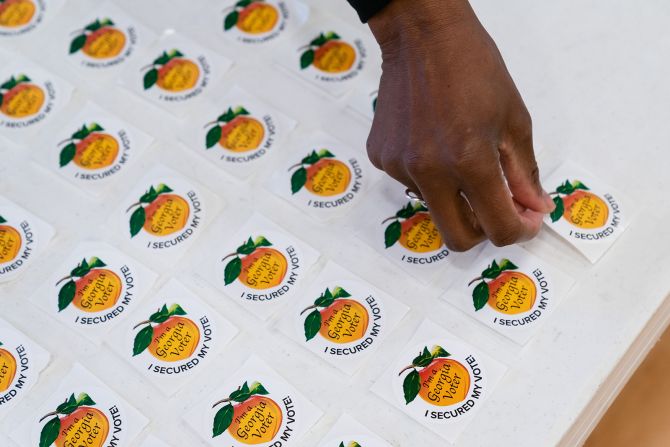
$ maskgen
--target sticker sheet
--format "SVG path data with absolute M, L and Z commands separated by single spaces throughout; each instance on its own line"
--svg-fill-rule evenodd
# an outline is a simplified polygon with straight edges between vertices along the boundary
M 347 414 L 343 414 L 338 420 L 321 442 L 317 447 L 391 447 L 391 444 L 379 437 L 359 422 L 353 417 Z

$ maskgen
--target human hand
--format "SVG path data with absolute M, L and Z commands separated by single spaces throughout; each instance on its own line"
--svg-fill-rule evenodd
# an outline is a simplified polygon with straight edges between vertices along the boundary
M 486 238 L 499 247 L 533 238 L 541 228 L 543 214 L 553 211 L 554 203 L 541 186 L 533 148 L 531 118 L 495 44 L 476 17 L 467 0 L 394 0 L 370 20 L 369 25 L 382 50 L 383 68 L 374 120 L 367 144 L 368 155 L 372 163 L 422 197 L 426 202 L 448 248 L 464 252 Z

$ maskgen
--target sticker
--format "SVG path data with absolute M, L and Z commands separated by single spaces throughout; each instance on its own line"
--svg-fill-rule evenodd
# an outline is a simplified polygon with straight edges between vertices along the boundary
M 143 442 L 140 447 L 170 447 L 169 445 L 156 437 L 152 435 L 149 435 Z
M 329 262 L 307 290 L 301 293 L 291 315 L 291 326 L 288 331 L 293 339 L 333 365 L 349 374 L 354 374 L 361 365 L 376 349 L 383 341 L 389 331 L 400 321 L 407 311 L 407 307 L 336 264 Z
M 45 15 L 49 12 L 56 11 L 63 2 L 60 0 L 51 0 L 47 2 L 46 0 L 3 0 L 0 4 L 0 37 L 8 37 L 19 36 L 31 32 L 41 24 L 45 19 Z
M 302 78 L 334 95 L 339 96 L 351 88 L 351 82 L 362 74 L 367 65 L 368 47 L 361 34 L 344 24 L 330 20 L 330 27 L 314 28 L 303 30 L 291 38 L 291 43 L 281 55 L 281 62 Z
M 175 280 L 171 280 L 156 293 L 153 299 L 139 310 L 133 313 L 133 321 L 128 320 L 124 325 L 124 336 L 114 337 L 125 342 L 112 344 L 114 349 L 167 395 L 173 394 L 182 385 L 196 374 L 204 370 L 221 347 L 236 336 L 238 330 L 234 325 L 217 314 L 196 296 Z
M 305 151 L 298 153 L 294 151 L 287 161 L 287 166 L 279 169 L 272 178 L 269 188 L 302 209 L 317 217 L 326 218 L 331 217 L 336 213 L 343 213 L 351 209 L 354 204 L 360 201 L 359 197 L 373 180 L 375 174 L 367 159 L 328 135 L 319 133 L 310 139 L 311 144 L 303 146 Z
M 238 87 L 234 87 L 227 95 L 218 102 L 219 106 L 204 106 L 197 119 L 189 120 L 183 138 L 185 143 L 216 165 L 239 177 L 248 177 L 267 156 L 277 151 L 278 147 L 295 125 L 295 121 L 287 117 Z
M 0 319 L 0 418 L 8 413 L 30 390 L 37 381 L 40 373 L 47 366 L 50 357 L 49 353 L 37 345 L 24 334 L 4 321 Z
M 123 173 L 127 167 L 151 142 L 151 137 L 92 103 L 87 103 L 79 113 L 67 124 L 60 126 L 61 132 L 52 132 L 45 145 L 49 151 L 49 167 L 65 178 L 88 192 L 95 192 L 99 184 L 103 184 Z
M 248 445 L 258 445 L 264 447 L 286 447 L 295 446 L 302 435 L 321 417 L 322 412 L 259 358 L 253 356 L 204 401 L 199 404 L 197 409 L 186 415 L 186 420 L 207 443 L 212 446 L 240 447 Z
M 182 253 L 202 231 L 207 205 L 203 191 L 175 172 L 160 165 L 151 171 L 130 194 L 124 202 L 124 207 L 120 217 L 120 223 L 123 234 L 127 235 L 134 245 L 155 253 Z
M 60 384 L 57 390 L 49 397 L 44 399 L 40 407 L 32 410 L 31 417 L 27 417 L 25 421 L 11 436 L 20 445 L 27 445 L 48 447 L 54 445 L 58 446 L 81 445 L 100 447 L 115 446 L 119 447 L 130 446 L 132 441 L 147 424 L 147 419 L 81 365 L 76 363 L 68 375 Z
M 0 68 L 0 130 L 7 136 L 12 136 L 13 131 L 35 126 L 54 114 L 69 98 L 72 92 L 72 87 L 66 82 L 31 63 L 17 57 L 4 53 L 0 53 L 0 59 L 5 59 Z
M 428 320 L 424 320 L 419 329 L 391 366 L 375 384 L 372 389 L 375 393 L 448 441 L 453 442 L 482 406 L 505 371 L 503 366 Z
M 287 0 L 242 0 L 233 3 L 223 10 L 224 17 L 222 21 L 222 28 L 225 36 L 237 42 L 245 44 L 257 44 L 274 40 L 286 31 L 288 22 L 292 17 Z
M 568 162 L 562 165 L 543 182 L 549 188 L 553 188 L 550 194 L 553 198 L 556 208 L 550 215 L 545 217 L 546 224 L 580 251 L 592 262 L 596 262 L 624 231 L 627 224 L 618 194 L 609 186 L 601 182 L 575 164 Z
M 236 233 L 211 246 L 218 248 L 212 250 L 214 258 L 210 257 L 207 266 L 198 270 L 206 272 L 206 277 L 213 285 L 246 308 L 261 319 L 268 319 L 281 303 L 292 300 L 306 273 L 316 262 L 319 255 L 314 249 L 291 235 L 272 222 L 255 213 Z
M 376 435 L 360 423 L 353 417 L 347 414 L 343 414 L 338 420 L 321 442 L 317 447 L 391 447 L 391 445 Z
M 48 244 L 54 233 L 53 228 L 30 213 L 5 199 L 0 196 L 0 283 L 13 279 L 25 270 Z
M 354 91 L 349 98 L 349 108 L 361 115 L 370 120 L 373 120 L 377 105 L 378 87 L 368 88 L 362 86 L 354 90 Z
M 149 30 L 111 3 L 105 3 L 82 18 L 78 24 L 79 28 L 71 30 L 68 34 L 66 49 L 70 61 L 76 66 L 92 70 L 102 70 L 119 66 L 137 53 L 138 45 L 153 38 Z
M 139 95 L 170 111 L 175 112 L 177 106 L 186 102 L 190 102 L 209 90 L 211 84 L 227 71 L 231 64 L 228 60 L 184 37 L 176 34 L 167 34 L 138 59 L 143 66 L 129 70 L 123 81 L 129 88 Z
M 48 283 L 34 298 L 45 311 L 67 325 L 95 341 L 100 341 L 110 329 L 128 318 L 129 312 L 135 309 L 156 279 L 157 275 L 139 263 L 108 244 L 99 242 L 84 242 L 79 245 L 68 258 L 59 263 L 60 268 L 52 277 Z
M 544 321 L 573 284 L 572 279 L 519 247 L 513 246 L 498 248 L 488 246 L 474 263 L 466 270 L 458 274 L 456 280 L 444 297 L 463 311 L 500 333 L 521 344 L 525 344 Z
M 365 216 L 360 218 L 359 235 L 364 241 L 408 271 L 421 272 L 441 270 L 453 255 L 444 244 L 442 237 L 430 214 L 426 208 L 418 202 L 408 200 L 405 195 L 403 186 L 391 180 L 385 180 L 380 187 L 374 191 L 374 199 L 370 202 L 376 204 L 364 212 Z M 418 278 L 428 280 L 427 276 L 419 274 Z

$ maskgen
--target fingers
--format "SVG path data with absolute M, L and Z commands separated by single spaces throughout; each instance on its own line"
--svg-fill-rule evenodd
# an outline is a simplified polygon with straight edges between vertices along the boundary
M 539 172 L 533 148 L 532 133 L 532 126 L 529 114 L 524 110 L 519 120 L 520 124 L 511 127 L 507 138 L 499 145 L 500 163 L 514 200 L 527 208 L 537 212 L 546 213 L 553 211 L 555 205 L 549 195 L 543 190 L 539 178 Z
M 540 230 L 542 223 L 543 213 L 535 211 L 519 201 L 513 198 L 507 186 L 495 148 L 491 147 L 482 147 L 475 150 L 478 156 L 476 165 L 470 166 L 463 166 L 460 172 L 462 188 L 486 237 L 498 246 L 508 245 L 534 237 Z M 520 212 L 515 204 L 515 200 L 526 210 Z
M 485 237 L 472 210 L 456 186 L 445 174 L 444 170 L 438 175 L 434 175 L 427 172 L 416 171 L 415 168 L 410 168 L 414 172 L 410 172 L 410 176 L 417 184 L 418 190 L 426 202 L 430 211 L 433 220 L 443 237 L 445 245 L 453 251 L 466 251 L 483 241 Z

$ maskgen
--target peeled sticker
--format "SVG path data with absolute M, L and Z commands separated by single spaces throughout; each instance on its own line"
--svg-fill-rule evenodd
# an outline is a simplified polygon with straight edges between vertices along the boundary
M 524 250 L 516 246 L 497 248 L 489 245 L 472 265 L 457 274 L 456 278 L 444 297 L 448 301 L 494 330 L 521 344 L 525 344 L 547 319 L 551 313 L 574 283 L 570 277 Z
M 314 249 L 259 214 L 254 214 L 237 232 L 226 236 L 210 245 L 209 250 L 212 254 L 206 258 L 207 264 L 198 270 L 204 273 L 206 279 L 236 302 L 261 319 L 267 319 L 284 303 L 294 300 L 298 289 L 308 271 L 315 263 L 319 256 Z
M 257 170 L 258 166 L 277 152 L 288 133 L 295 127 L 295 121 L 270 106 L 237 86 L 214 104 L 202 104 L 197 115 L 186 124 L 182 138 L 188 146 L 215 165 L 241 178 L 247 177 Z
M 0 283 L 11 280 L 26 270 L 35 259 L 40 256 L 42 251 L 48 244 L 54 233 L 53 228 L 49 225 L 24 209 L 5 199 L 0 196 Z
M 506 368 L 499 363 L 430 321 L 424 320 L 415 334 L 386 371 L 372 387 L 372 391 L 426 427 L 453 443 L 483 405 L 504 373 Z
M 211 85 L 219 79 L 231 66 L 231 62 L 213 51 L 204 47 L 181 35 L 174 33 L 166 34 L 139 56 L 126 72 L 122 80 L 123 84 L 133 92 L 157 105 L 175 114 L 181 114 L 185 112 L 184 105 L 202 96 L 211 89 Z
M 5 321 L 0 320 L 0 418 L 9 413 L 12 408 L 28 393 L 37 381 L 42 370 L 47 366 L 50 357 L 49 353 L 36 344 L 25 335 Z
M 222 385 L 197 405 L 194 410 L 186 414 L 185 420 L 210 446 L 242 447 L 251 444 L 265 447 L 287 447 L 296 446 L 303 435 L 321 416 L 322 412 L 269 366 L 256 356 L 252 356 L 240 369 L 223 381 Z
M 110 245 L 100 242 L 83 242 L 77 246 L 69 256 L 58 263 L 59 269 L 54 272 L 47 284 L 34 295 L 33 300 L 50 315 L 92 340 L 100 342 L 111 329 L 123 321 L 127 321 L 132 311 L 137 307 L 158 276 L 146 267 Z
M 110 2 L 106 2 L 79 16 L 77 23 L 71 21 L 73 29 L 68 30 L 67 35 L 63 35 L 63 53 L 67 55 L 67 60 L 76 67 L 89 73 L 98 73 L 115 69 L 124 66 L 127 61 L 136 56 L 140 48 L 144 47 L 155 38 L 152 32 L 138 21 Z
M 59 111 L 70 98 L 73 88 L 70 84 L 33 63 L 14 55 L 0 51 L 0 133 L 9 138 L 22 138 L 16 132 L 29 130 L 34 130 L 36 126 L 41 125 Z
M 62 5 L 63 1 L 59 0 L 4 0 L 0 5 L 0 38 L 21 36 L 30 33 L 43 23 L 49 15 L 52 15 Z
M 201 233 L 209 203 L 206 199 L 204 189 L 196 185 L 176 172 L 163 166 L 158 166 L 152 170 L 140 181 L 123 202 L 123 207 L 119 212 L 119 223 L 121 231 L 135 247 L 156 254 L 160 257 L 181 255 Z
M 92 103 L 86 103 L 80 111 L 65 124 L 60 125 L 57 131 L 51 132 L 44 142 L 44 150 L 48 151 L 48 155 L 39 159 L 48 162 L 48 168 L 85 191 L 92 193 L 101 193 L 104 186 L 124 173 L 128 167 L 151 143 L 151 137 L 123 120 Z
M 370 358 L 389 333 L 407 312 L 408 308 L 390 296 L 331 261 L 314 280 L 310 286 L 300 294 L 292 310 L 285 320 L 284 328 L 294 340 L 334 366 L 350 375 L 354 374 L 366 360 Z
M 318 447 L 392 447 L 389 443 L 375 434 L 353 417 L 347 414 L 343 414 L 322 440 Z
M 118 335 L 111 344 L 118 353 L 166 395 L 172 395 L 191 378 L 204 371 L 223 346 L 229 342 L 239 331 L 233 324 L 215 312 L 193 293 L 175 280 L 171 280 L 136 312 L 132 314 L 133 318 L 126 321 L 121 329 L 123 333 Z
M 76 363 L 70 372 L 60 383 L 57 389 L 49 396 L 42 400 L 42 405 L 32 409 L 28 418 L 11 435 L 17 444 L 46 447 L 54 445 L 58 446 L 81 445 L 101 447 L 113 445 L 119 447 L 130 446 L 133 440 L 142 430 L 148 422 L 146 418 L 80 364 Z
M 352 207 L 360 202 L 363 194 L 378 177 L 365 155 L 348 147 L 343 143 L 323 133 L 319 132 L 306 139 L 301 151 L 292 151 L 278 168 L 266 187 L 311 215 L 324 220 L 350 211 Z
M 611 187 L 601 182 L 592 175 L 573 163 L 566 162 L 554 171 L 543 183 L 548 188 L 556 206 L 555 210 L 549 215 L 545 217 L 545 224 L 576 248 L 594 264 L 611 246 L 626 228 L 625 209 L 619 198 L 620 194 Z

